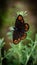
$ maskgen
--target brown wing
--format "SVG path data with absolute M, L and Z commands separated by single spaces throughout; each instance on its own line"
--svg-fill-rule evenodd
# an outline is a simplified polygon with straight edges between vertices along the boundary
M 21 36 L 21 40 L 25 39 L 27 37 L 27 33 L 24 33 L 22 37 Z
M 25 31 L 27 32 L 29 29 L 29 24 L 27 23 L 25 23 Z
M 20 41 L 20 39 L 19 34 L 17 30 L 16 29 L 13 33 L 13 42 L 14 44 L 18 44 Z

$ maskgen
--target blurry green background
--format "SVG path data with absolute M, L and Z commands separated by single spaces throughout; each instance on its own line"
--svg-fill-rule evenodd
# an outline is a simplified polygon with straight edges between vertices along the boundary
M 8 29 L 10 27 L 12 26 L 13 28 L 14 24 L 15 24 L 15 22 L 18 15 L 17 14 L 17 13 L 22 11 L 23 12 L 27 11 L 27 15 L 26 14 L 25 15 L 23 14 L 23 17 L 26 23 L 27 22 L 29 24 L 30 28 L 29 28 L 29 31 L 27 32 L 27 38 L 25 40 L 23 40 L 19 44 L 15 45 L 13 44 L 11 45 L 12 46 L 11 48 L 10 51 L 7 52 L 8 55 L 6 56 L 8 60 L 8 62 L 11 65 L 11 62 L 13 65 L 30 65 L 31 64 L 31 65 L 37 65 L 37 47 L 35 43 L 35 41 L 37 43 L 36 41 L 37 41 L 37 8 L 36 8 L 36 1 L 35 2 L 34 1 L 32 2 L 31 0 L 30 1 L 29 0 L 15 0 L 14 2 L 13 0 L 5 0 L 5 1 L 1 0 L 1 4 L 0 5 L 1 5 L 1 8 L 0 8 L 0 15 L 1 16 L 0 19 L 2 20 L 0 21 L 0 39 L 2 41 L 2 38 L 4 38 L 5 36 L 9 32 Z M 31 59 L 32 61 L 29 61 Z M 12 33 L 11 31 L 10 33 Z M 12 36 L 11 34 L 10 36 Z M 4 43 L 3 41 L 2 43 Z M 1 49 L 2 47 L 0 47 Z M 4 3 L 2 4 L 2 3 Z M 1 44 L 1 42 L 0 43 Z M 24 43 L 22 44 L 22 43 Z M 29 46 L 31 46 L 29 47 Z M 22 50 L 24 50 L 22 51 Z M 11 53 L 9 54 L 9 53 Z M 11 54 L 13 54 L 11 55 Z M 27 55 L 29 55 L 27 56 Z M 32 58 L 34 58 L 32 59 Z M 35 59 L 33 60 L 33 59 Z M 30 64 L 29 63 L 30 62 Z M 21 14 L 22 14 L 22 13 Z M 30 49 L 30 50 L 29 50 Z M 1 52 L 1 51 L 0 51 Z M 32 53 L 33 53 L 33 54 Z M 36 55 L 35 54 L 36 54 Z M 28 61 L 29 61 L 29 62 Z M 32 62 L 33 62 L 33 63 Z M 31 63 L 32 63 L 32 64 Z

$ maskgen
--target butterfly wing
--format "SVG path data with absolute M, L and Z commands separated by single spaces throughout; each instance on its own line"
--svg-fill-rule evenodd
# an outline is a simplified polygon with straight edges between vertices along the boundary
M 26 33 L 29 29 L 29 24 L 27 23 L 25 23 L 24 27 Z
M 20 35 L 18 31 L 19 30 L 14 30 L 13 35 L 13 42 L 14 44 L 18 44 L 20 40 L 20 36 L 18 35 Z
M 13 42 L 14 44 L 18 44 L 21 40 L 25 39 L 27 35 L 27 33 L 19 32 L 17 31 L 19 30 L 14 30 L 13 35 Z

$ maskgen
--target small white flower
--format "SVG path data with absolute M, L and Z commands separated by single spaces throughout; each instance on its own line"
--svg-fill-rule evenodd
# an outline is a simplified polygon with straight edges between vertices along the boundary
M 27 16 L 27 11 L 19 11 L 18 10 L 17 15 Z

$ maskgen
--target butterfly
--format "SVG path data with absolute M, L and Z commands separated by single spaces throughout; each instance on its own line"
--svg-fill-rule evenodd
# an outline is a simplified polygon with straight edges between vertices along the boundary
M 13 43 L 16 44 L 17 44 L 22 40 L 26 38 L 27 34 L 26 32 L 29 30 L 29 24 L 24 22 L 23 16 L 22 15 L 18 15 L 18 16 L 15 22 L 15 27 L 13 33 Z

